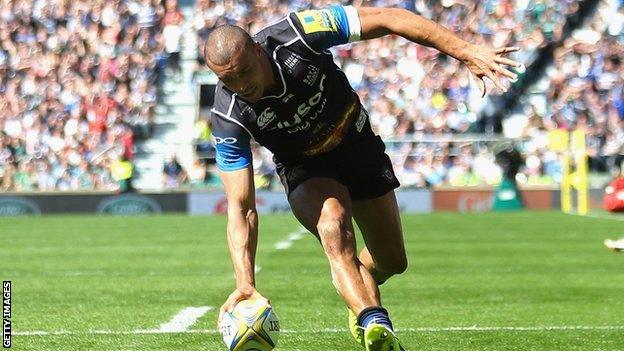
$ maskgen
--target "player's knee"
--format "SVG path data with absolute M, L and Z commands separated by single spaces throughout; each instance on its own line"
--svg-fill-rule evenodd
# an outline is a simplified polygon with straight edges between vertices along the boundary
M 339 258 L 349 258 L 354 256 L 354 251 L 352 248 L 352 244 L 350 239 L 353 239 L 353 235 L 349 230 L 344 221 L 338 218 L 333 218 L 320 221 L 317 225 L 317 230 L 326 255 L 330 258 L 338 259 Z
M 388 275 L 396 275 L 404 273 L 408 267 L 408 261 L 406 256 L 404 254 L 392 256 L 392 258 L 384 263 L 379 269 Z
M 333 218 L 327 219 L 320 220 L 317 224 L 316 228 L 318 233 L 322 240 L 326 238 L 330 238 L 334 236 L 339 235 L 343 228 L 342 222 L 338 219 Z

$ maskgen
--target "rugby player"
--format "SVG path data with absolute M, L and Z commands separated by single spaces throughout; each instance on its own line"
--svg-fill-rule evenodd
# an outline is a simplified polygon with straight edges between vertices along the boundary
M 476 79 L 483 96 L 486 92 L 484 78 L 488 77 L 500 90 L 506 90 L 500 78 L 517 79 L 516 75 L 503 66 L 520 66 L 504 55 L 519 50 L 513 47 L 491 48 L 466 42 L 442 26 L 406 10 L 394 8 L 357 8 L 350 6 L 333 6 L 328 8 L 294 13 L 262 29 L 252 37 L 241 28 L 227 25 L 216 28 L 207 39 L 204 55 L 208 66 L 219 77 L 211 119 L 217 154 L 216 160 L 228 199 L 227 237 L 238 286 L 221 308 L 219 320 L 241 300 L 261 297 L 255 287 L 254 263 L 258 237 L 258 216 L 256 211 L 250 141 L 253 139 L 273 152 L 277 169 L 295 217 L 318 238 L 329 261 L 334 284 L 348 307 L 351 333 L 366 350 L 402 350 L 387 312 L 381 305 L 378 285 L 408 268 L 398 207 L 394 191 L 399 185 L 381 139 L 373 133 L 365 110 L 344 74 L 334 63 L 329 47 L 359 40 L 369 40 L 391 34 L 398 35 L 416 43 L 434 48 L 464 63 Z M 352 217 L 360 228 L 366 245 L 357 256 Z

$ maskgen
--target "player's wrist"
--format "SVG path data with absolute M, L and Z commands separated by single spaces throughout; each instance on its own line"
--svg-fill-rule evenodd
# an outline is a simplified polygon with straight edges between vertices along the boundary
M 238 284 L 237 289 L 241 294 L 249 296 L 253 295 L 256 291 L 255 284 L 251 282 L 243 282 L 245 283 Z
M 473 44 L 466 42 L 456 46 L 456 48 L 452 54 L 451 55 L 460 61 L 464 63 L 466 63 L 470 61 L 472 57 L 472 52 L 470 51 L 474 50 L 473 45 Z

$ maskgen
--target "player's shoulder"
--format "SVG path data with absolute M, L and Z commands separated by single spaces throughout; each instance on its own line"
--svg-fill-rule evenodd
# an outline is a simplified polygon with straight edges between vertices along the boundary
M 233 106 L 236 102 L 236 95 L 226 88 L 220 80 L 215 87 L 214 100 L 213 106 L 211 111 L 218 116 L 225 117 L 230 117 L 232 112 Z
M 237 125 L 242 126 L 246 120 L 253 115 L 253 108 L 242 99 L 238 98 L 236 94 L 231 91 L 220 81 L 219 81 L 215 89 L 213 106 L 211 109 L 211 118 L 214 125 L 229 124 L 233 123 Z
M 298 39 L 299 37 L 291 18 L 292 13 L 289 14 L 276 21 L 269 24 L 260 29 L 257 33 L 253 35 L 254 39 L 270 51 L 272 51 L 281 45 L 283 45 Z

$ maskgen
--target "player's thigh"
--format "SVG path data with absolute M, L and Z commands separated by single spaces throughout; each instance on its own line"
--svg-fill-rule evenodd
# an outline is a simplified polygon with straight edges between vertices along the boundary
M 392 190 L 381 196 L 376 198 L 364 200 L 353 201 L 353 215 L 356 222 L 361 231 L 367 247 L 375 263 L 382 269 L 387 268 L 391 270 L 403 270 L 407 264 L 400 213 L 394 191 Z
M 324 247 L 338 244 L 344 250 L 348 246 L 355 250 L 355 243 L 353 233 L 353 227 L 351 222 L 352 208 L 348 189 L 333 178 L 314 177 L 304 181 L 289 193 L 289 202 L 295 216 L 304 227 L 319 238 Z

